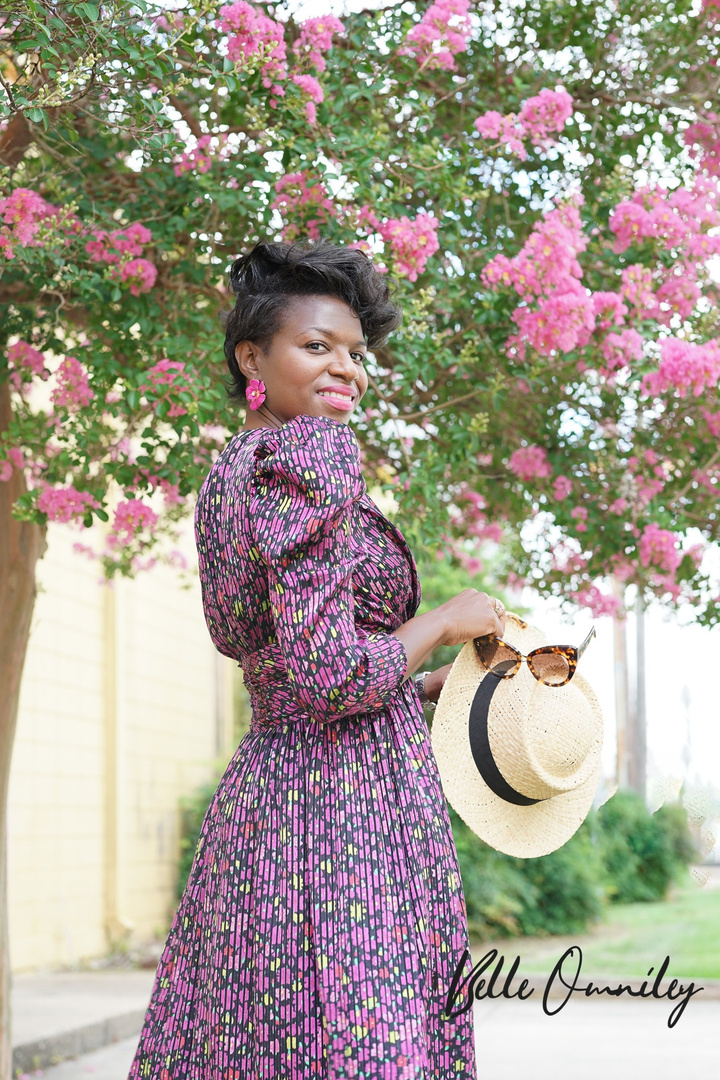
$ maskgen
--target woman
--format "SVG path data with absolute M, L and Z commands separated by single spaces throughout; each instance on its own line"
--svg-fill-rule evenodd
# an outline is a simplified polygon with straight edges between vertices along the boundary
M 452 1018 L 441 1017 L 454 975 L 469 977 L 466 907 L 447 810 L 417 689 L 410 676 L 437 646 L 505 630 L 502 604 L 471 588 L 422 616 L 415 616 L 421 597 L 415 562 L 401 533 L 370 500 L 360 468 L 359 447 L 349 423 L 368 387 L 364 355 L 400 323 L 386 280 L 360 251 L 321 241 L 311 244 L 260 244 L 234 264 L 230 275 L 237 302 L 227 322 L 225 351 L 232 380 L 230 395 L 248 400 L 247 420 L 217 459 L 198 496 L 195 525 L 205 617 L 214 645 L 241 665 L 252 706 L 252 722 L 223 777 L 204 821 L 190 877 L 164 949 L 130 1080 L 295 1080 L 354 1077 L 370 1080 L 469 1080 L 476 1077 L 471 1008 Z M 448 668 L 427 675 L 426 695 L 436 701 Z M 468 1000 L 461 992 L 454 1011 Z

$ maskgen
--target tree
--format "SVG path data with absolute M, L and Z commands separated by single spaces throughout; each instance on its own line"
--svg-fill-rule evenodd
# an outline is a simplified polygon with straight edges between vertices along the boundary
M 173 559 L 168 546 L 211 462 L 239 421 L 223 396 L 219 313 L 229 305 L 224 274 L 231 258 L 261 237 L 320 235 L 359 245 L 397 278 L 405 325 L 369 363 L 371 390 L 355 425 L 367 474 L 395 493 L 407 538 L 462 562 L 476 558 L 475 545 L 493 540 L 504 548 L 505 580 L 608 615 L 622 610 L 623 600 L 602 586 L 609 576 L 636 584 L 669 605 L 692 604 L 697 620 L 711 627 L 719 621 L 720 589 L 702 560 L 717 531 L 720 347 L 712 260 L 720 251 L 720 120 L 711 108 L 718 90 L 717 0 L 694 15 L 687 0 L 553 0 L 411 3 L 297 22 L 279 5 L 190 1 L 178 12 L 152 8 L 142 0 L 101 4 L 10 0 L 2 16 L 0 232 L 2 331 L 0 346 L 0 600 L 11 615 L 2 630 L 2 770 L 6 778 L 34 587 L 47 521 L 108 522 L 106 546 L 96 553 L 107 576 L 135 573 L 156 558 Z

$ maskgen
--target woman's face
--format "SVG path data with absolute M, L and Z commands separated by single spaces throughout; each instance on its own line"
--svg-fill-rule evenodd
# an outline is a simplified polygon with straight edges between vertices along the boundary
M 359 319 L 344 301 L 331 296 L 301 296 L 289 299 L 284 322 L 265 352 L 252 342 L 241 342 L 236 346 L 235 355 L 241 370 L 248 380 L 261 379 L 265 386 L 265 400 L 258 410 L 247 409 L 245 428 L 269 426 L 268 420 L 274 418 L 282 424 L 299 415 L 324 416 L 348 423 L 367 389 L 368 379 L 364 364 L 367 348 Z M 337 396 L 331 395 L 334 387 Z

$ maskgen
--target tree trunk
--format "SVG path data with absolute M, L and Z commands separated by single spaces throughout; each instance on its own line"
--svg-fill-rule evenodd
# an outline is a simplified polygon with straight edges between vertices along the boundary
M 23 471 L 13 468 L 11 479 L 0 483 L 0 1038 L 0 1080 L 12 1080 L 12 1060 L 10 1018 L 10 968 L 7 899 L 7 803 L 9 776 L 22 676 L 36 594 L 35 574 L 36 564 L 46 550 L 46 527 L 34 523 L 18 521 L 11 514 L 12 503 L 27 490 Z M 11 416 L 10 387 L 6 382 L 0 385 L 0 434 L 7 431 Z

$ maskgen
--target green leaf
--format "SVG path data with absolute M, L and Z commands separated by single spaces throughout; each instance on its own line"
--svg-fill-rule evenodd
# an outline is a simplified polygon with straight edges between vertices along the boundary
M 106 511 L 100 508 L 96 508 L 94 511 L 96 517 L 101 521 L 106 522 L 109 520 L 109 516 Z
M 77 5 L 87 16 L 91 21 L 95 22 L 98 20 L 99 14 L 98 8 L 94 5 L 88 2 Z

